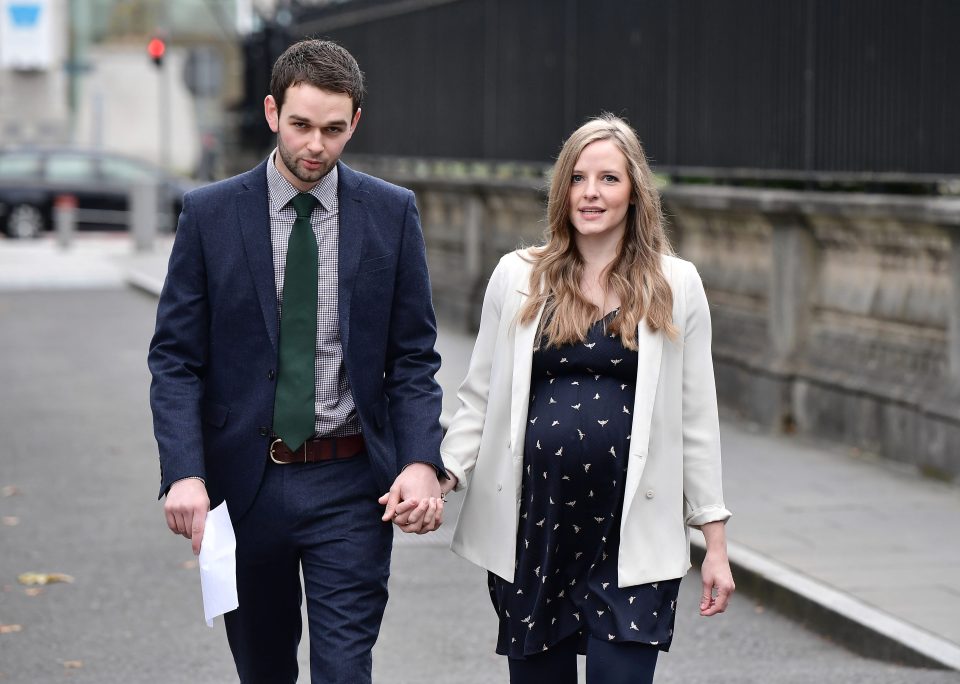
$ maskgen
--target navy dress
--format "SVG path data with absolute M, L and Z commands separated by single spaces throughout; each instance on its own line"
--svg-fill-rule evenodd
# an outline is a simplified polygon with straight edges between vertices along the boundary
M 637 352 L 623 348 L 619 336 L 605 330 L 615 311 L 593 324 L 584 342 L 550 348 L 542 346 L 533 355 L 530 402 L 526 432 L 515 576 L 513 584 L 489 573 L 490 593 L 500 618 L 497 653 L 517 658 L 538 653 L 578 633 L 580 653 L 585 653 L 587 636 L 614 642 L 640 642 L 667 651 L 671 642 L 680 578 L 618 589 L 617 574 L 620 522 L 623 503 L 638 359 Z

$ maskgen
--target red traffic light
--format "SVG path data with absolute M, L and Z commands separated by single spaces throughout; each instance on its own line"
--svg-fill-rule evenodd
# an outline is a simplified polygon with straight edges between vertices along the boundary
M 147 50 L 149 55 L 157 66 L 161 65 L 166 48 L 164 40 L 154 37 L 148 42 Z

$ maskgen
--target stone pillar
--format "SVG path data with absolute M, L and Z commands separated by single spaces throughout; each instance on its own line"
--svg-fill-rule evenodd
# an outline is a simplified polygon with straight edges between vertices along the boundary
M 795 213 L 779 213 L 766 215 L 773 227 L 770 293 L 768 299 L 768 331 L 774 366 L 782 368 L 789 364 L 807 336 L 810 318 L 812 294 L 817 282 L 817 269 L 818 263 L 816 245 L 812 232 L 801 214 Z
M 485 208 L 483 200 L 477 193 L 469 193 L 466 197 L 464 244 L 464 255 L 465 275 L 472 281 L 482 275 L 483 256 L 482 239 L 485 221 Z
M 477 287 L 483 287 L 482 281 L 485 277 L 483 236 L 487 221 L 486 205 L 483 198 L 477 191 L 467 193 L 465 198 L 464 257 L 464 276 L 470 285 L 469 292 L 470 301 L 468 304 L 466 325 L 468 330 L 476 330 L 479 326 L 482 302 L 482 294 L 478 297 L 476 291 Z
M 950 301 L 948 313 L 948 333 L 947 337 L 950 384 L 950 388 L 955 395 L 960 395 L 960 227 L 951 225 L 948 229 L 951 249 L 950 256 Z

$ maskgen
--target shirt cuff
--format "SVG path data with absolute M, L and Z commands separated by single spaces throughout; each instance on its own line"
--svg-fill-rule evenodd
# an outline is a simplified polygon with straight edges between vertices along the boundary
M 199 480 L 200 482 L 205 484 L 205 482 L 204 478 L 197 476 L 186 476 L 188 477 L 181 478 L 171 483 L 171 486 L 176 483 L 184 480 L 191 479 Z

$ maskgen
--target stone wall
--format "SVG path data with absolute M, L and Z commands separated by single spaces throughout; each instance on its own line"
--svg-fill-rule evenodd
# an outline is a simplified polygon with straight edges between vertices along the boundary
M 715 323 L 714 348 L 722 404 L 771 429 L 796 430 L 917 466 L 929 474 L 960 480 L 960 310 L 960 271 L 957 267 L 960 202 L 956 199 L 714 188 L 675 187 L 664 191 L 665 203 L 676 225 L 679 252 L 698 264 L 708 288 Z
M 914 466 L 931 475 L 960 482 L 960 199 L 673 185 L 662 190 L 672 240 L 679 255 L 694 262 L 701 273 L 711 305 L 718 393 L 723 411 L 771 429 L 804 434 L 850 446 Z M 415 190 L 422 216 L 437 312 L 448 325 L 475 331 L 486 281 L 500 256 L 516 247 L 538 243 L 543 232 L 544 182 L 533 178 L 492 178 L 480 181 L 381 166 L 370 170 Z

